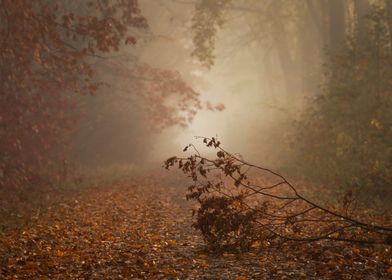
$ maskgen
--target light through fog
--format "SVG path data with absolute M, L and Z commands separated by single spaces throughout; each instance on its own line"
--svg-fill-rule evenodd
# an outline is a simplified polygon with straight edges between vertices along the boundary
M 239 153 L 252 162 L 278 168 L 297 169 L 297 165 L 323 162 L 327 171 L 339 162 L 349 165 L 347 161 L 358 149 L 363 151 L 361 158 L 369 157 L 363 143 L 351 150 L 353 143 L 371 133 L 365 123 L 380 130 L 386 126 L 382 118 L 389 119 L 382 112 L 369 110 L 369 115 L 357 114 L 367 111 L 361 108 L 331 103 L 333 98 L 322 99 L 337 92 L 350 92 L 343 99 L 350 104 L 372 98 L 366 94 L 357 100 L 346 101 L 371 83 L 357 85 L 363 78 L 354 81 L 351 88 L 344 82 L 371 70 L 360 68 L 371 64 L 366 57 L 361 60 L 356 58 L 373 52 L 372 46 L 382 44 L 370 40 L 375 33 L 385 42 L 390 33 L 389 22 L 380 24 L 368 23 L 365 15 L 371 11 L 379 17 L 388 15 L 386 1 L 338 1 L 246 0 L 242 1 L 222 0 L 142 0 L 133 6 L 120 1 L 108 0 L 106 4 L 120 9 L 129 8 L 117 25 L 102 21 L 110 29 L 97 31 L 102 26 L 90 24 L 87 36 L 77 28 L 70 32 L 60 31 L 53 27 L 52 33 L 63 39 L 50 38 L 62 51 L 63 64 L 52 58 L 52 52 L 37 36 L 31 53 L 21 51 L 27 65 L 31 65 L 31 58 L 47 72 L 53 74 L 56 85 L 40 77 L 40 88 L 71 93 L 66 95 L 37 96 L 34 106 L 46 106 L 51 109 L 27 110 L 22 105 L 32 101 L 26 97 L 38 93 L 28 87 L 28 81 L 15 80 L 12 84 L 21 86 L 15 92 L 29 91 L 17 114 L 12 109 L 14 104 L 6 104 L 1 120 L 10 118 L 15 124 L 10 132 L 5 132 L 4 145 L 10 154 L 19 154 L 20 162 L 10 160 L 10 155 L 2 158 L 15 171 L 19 165 L 38 166 L 48 157 L 78 166 L 102 167 L 113 164 L 159 166 L 167 158 L 180 152 L 185 145 L 198 142 L 194 136 L 217 137 L 229 151 Z M 59 1 L 65 25 L 83 25 L 84 17 L 73 19 L 76 11 L 92 20 L 108 16 L 102 5 L 80 1 Z M 7 69 L 7 77 L 23 77 L 18 73 Z M 33 64 L 26 73 L 41 74 Z M 328 151 L 331 162 L 323 161 L 324 151 Z M 387 70 L 379 69 L 370 75 L 382 75 Z M 373 163 L 378 166 L 383 160 L 376 156 Z M 29 127 L 34 133 L 25 134 L 24 127 Z M 364 60 L 362 65 L 347 64 Z M 373 87 L 384 93 L 378 83 Z M 30 111 L 35 112 L 34 118 L 29 118 Z M 64 51 L 72 45 L 74 51 Z M 310 158 L 302 161 L 302 154 Z M 12 94 L 4 100 L 13 100 Z M 357 129 L 359 123 L 365 126 Z
M 209 69 L 204 68 L 197 59 L 189 56 L 194 48 L 192 41 L 191 20 L 194 9 L 192 5 L 178 1 L 157 1 L 162 7 L 162 13 L 158 17 L 153 7 L 156 2 L 142 1 L 141 6 L 146 15 L 157 19 L 150 21 L 151 32 L 157 37 L 143 45 L 141 53 L 142 61 L 162 67 L 174 68 L 180 71 L 195 90 L 199 92 L 203 105 L 207 102 L 214 104 L 224 103 L 225 110 L 221 112 L 212 112 L 204 109 L 198 113 L 186 129 L 170 129 L 158 140 L 151 158 L 161 159 L 182 149 L 187 143 L 197 143 L 193 136 L 218 136 L 227 148 L 239 153 L 248 159 L 273 165 L 279 157 L 284 157 L 279 151 L 279 146 L 285 139 L 284 130 L 276 131 L 282 120 L 287 121 L 293 121 L 298 115 L 297 108 L 304 103 L 307 92 L 301 92 L 301 87 L 292 85 L 290 90 L 295 92 L 295 100 L 288 96 L 284 74 L 291 69 L 283 69 L 276 52 L 269 44 L 267 38 L 265 43 L 260 43 L 256 38 L 252 38 L 252 27 L 255 19 L 248 19 L 239 12 L 232 13 L 222 29 L 218 32 L 214 54 L 214 65 Z M 313 41 L 314 46 L 320 45 L 316 36 Z M 180 53 L 176 54 L 177 49 L 181 49 Z M 242 35 L 244 25 L 246 32 Z

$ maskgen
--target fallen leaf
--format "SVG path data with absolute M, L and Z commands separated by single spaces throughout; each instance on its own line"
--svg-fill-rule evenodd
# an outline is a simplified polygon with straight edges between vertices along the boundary
M 250 247 L 254 249 L 256 249 L 260 248 L 261 244 L 261 242 L 257 240 L 258 241 L 253 242 Z

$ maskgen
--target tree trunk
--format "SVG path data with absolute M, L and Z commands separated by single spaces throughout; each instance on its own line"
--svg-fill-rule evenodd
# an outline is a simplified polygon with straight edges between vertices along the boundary
M 367 44 L 367 31 L 366 16 L 370 9 L 369 1 L 365 0 L 355 0 L 354 5 L 355 5 L 356 25 L 356 36 L 358 43 L 362 45 Z M 390 2 L 392 1 L 387 1 Z
M 386 7 L 388 19 L 387 23 L 388 25 L 389 32 L 390 42 L 392 42 L 392 0 L 386 0 Z
M 345 46 L 346 33 L 345 14 L 346 0 L 328 0 L 329 12 L 329 48 L 332 55 L 337 53 L 342 50 Z

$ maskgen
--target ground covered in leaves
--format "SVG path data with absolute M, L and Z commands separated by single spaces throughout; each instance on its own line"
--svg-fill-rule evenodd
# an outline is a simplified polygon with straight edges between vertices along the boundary
M 67 195 L 62 201 L 53 205 L 44 212 L 34 217 L 35 221 L 28 226 L 17 230 L 7 231 L 0 236 L 0 279 L 234 279 L 238 280 L 253 279 L 388 279 L 392 278 L 391 248 L 383 246 L 361 246 L 344 243 L 316 242 L 308 244 L 302 243 L 286 243 L 279 246 L 269 246 L 261 241 L 253 243 L 251 252 L 244 253 L 222 252 L 211 252 L 206 249 L 199 233 L 192 229 L 191 204 L 184 199 L 186 186 L 172 183 L 157 176 L 145 176 L 130 179 L 113 185 Z

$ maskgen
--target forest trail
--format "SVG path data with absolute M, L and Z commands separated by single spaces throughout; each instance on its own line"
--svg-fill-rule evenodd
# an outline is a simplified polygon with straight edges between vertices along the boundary
M 34 224 L 26 228 L 10 232 L 0 237 L 0 279 L 231 279 L 235 280 L 256 279 L 388 279 L 391 275 L 391 256 L 389 251 L 382 248 L 360 247 L 339 243 L 286 244 L 279 248 L 268 247 L 263 249 L 261 244 L 254 244 L 252 251 L 244 254 L 233 254 L 229 252 L 214 254 L 206 252 L 201 235 L 190 227 L 192 221 L 191 212 L 192 205 L 185 200 L 185 186 L 171 186 L 158 176 L 145 176 L 131 179 L 111 186 L 86 190 L 66 199 L 39 216 Z

